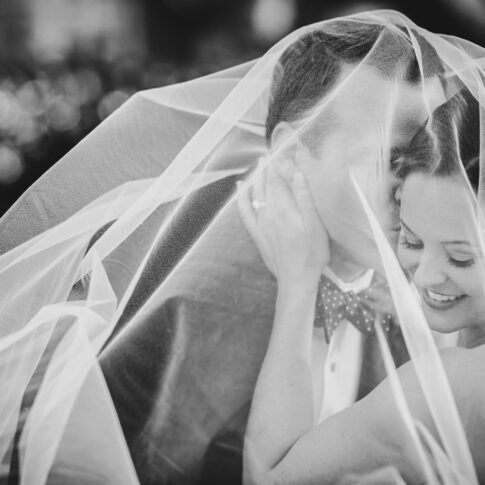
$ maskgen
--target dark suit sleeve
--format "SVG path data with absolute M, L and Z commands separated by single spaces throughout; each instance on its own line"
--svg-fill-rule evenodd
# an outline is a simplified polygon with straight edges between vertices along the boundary
M 160 256 L 152 260 L 151 275 L 148 267 L 136 292 L 135 303 L 126 317 L 118 336 L 106 347 L 101 356 L 101 364 L 131 452 L 142 483 L 216 483 L 220 479 L 228 483 L 240 480 L 241 446 L 251 397 L 268 341 L 272 325 L 276 283 L 265 267 L 253 242 L 242 225 L 236 206 L 233 202 L 223 209 L 211 223 L 193 245 L 196 235 L 185 234 L 188 239 L 172 270 L 167 270 Z M 152 296 L 147 312 L 140 314 L 132 310 L 147 301 L 148 294 Z M 155 268 L 161 268 L 162 275 L 152 275 Z M 143 280 L 148 288 L 143 291 Z

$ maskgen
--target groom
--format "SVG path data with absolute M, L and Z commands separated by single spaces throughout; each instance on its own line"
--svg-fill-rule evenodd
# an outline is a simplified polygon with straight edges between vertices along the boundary
M 260 257 L 258 250 L 243 226 L 235 202 L 228 203 L 191 250 L 182 258 L 177 252 L 181 244 L 188 249 L 202 228 L 223 205 L 234 191 L 235 178 L 229 178 L 196 192 L 186 205 L 173 231 L 147 266 L 128 308 L 137 308 L 162 277 L 178 261 L 178 267 L 164 283 L 164 297 L 141 326 L 132 325 L 104 350 L 100 361 L 142 484 L 230 484 L 241 483 L 242 461 L 242 442 L 252 394 L 272 327 L 276 284 Z M 310 155 L 299 159 L 299 166 L 309 181 L 317 209 L 342 259 L 340 279 L 350 278 L 361 269 L 381 267 L 377 252 L 363 217 L 344 227 L 329 208 L 357 202 L 325 174 L 337 172 L 349 160 L 366 156 L 366 149 L 383 143 L 373 129 L 383 119 L 393 127 L 388 140 L 389 151 L 407 143 L 426 115 L 421 96 L 418 65 L 407 43 L 390 36 L 380 26 L 349 23 L 341 23 L 337 35 L 314 31 L 299 39 L 284 52 L 274 75 L 266 127 L 269 149 L 274 150 L 288 135 L 288 129 L 329 96 L 365 57 L 368 61 L 339 96 L 333 97 L 325 113 L 331 113 L 332 124 L 322 118 L 320 137 L 310 133 L 307 149 Z M 365 345 L 370 369 L 364 369 L 358 395 L 363 396 L 384 377 L 374 338 L 368 337 Z M 399 69 L 403 74 L 391 119 L 388 108 L 389 96 L 397 91 L 391 77 Z M 389 71 L 389 42 L 394 42 L 394 60 Z M 437 67 L 425 74 L 431 84 L 439 72 Z M 423 41 L 421 49 L 433 57 L 432 49 Z

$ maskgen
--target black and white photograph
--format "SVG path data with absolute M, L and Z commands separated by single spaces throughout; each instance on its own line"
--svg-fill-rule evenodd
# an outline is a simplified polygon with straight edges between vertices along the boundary
M 485 2 L 476 0 L 0 0 L 0 485 L 485 485 L 485 167 Z

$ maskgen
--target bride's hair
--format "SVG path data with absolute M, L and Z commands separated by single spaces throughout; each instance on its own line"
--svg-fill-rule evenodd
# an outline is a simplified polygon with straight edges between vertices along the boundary
M 398 179 L 402 182 L 412 173 L 422 173 L 444 177 L 458 177 L 465 172 L 472 188 L 477 192 L 479 181 L 480 125 L 479 116 L 479 106 L 477 101 L 467 89 L 462 89 L 459 93 L 437 108 L 414 136 L 408 146 L 391 164 Z
M 269 146 L 274 129 L 281 122 L 292 122 L 302 119 L 334 86 L 343 64 L 355 64 L 370 56 L 366 62 L 386 78 L 395 75 L 397 69 L 401 69 L 403 80 L 416 84 L 421 78 L 420 68 L 408 32 L 400 28 L 392 29 L 376 24 L 351 21 L 340 21 L 304 34 L 283 52 L 274 70 L 266 123 L 266 140 Z M 423 73 L 424 77 L 436 75 L 443 71 L 436 50 L 414 30 L 412 33 L 420 44 L 421 54 L 426 61 Z

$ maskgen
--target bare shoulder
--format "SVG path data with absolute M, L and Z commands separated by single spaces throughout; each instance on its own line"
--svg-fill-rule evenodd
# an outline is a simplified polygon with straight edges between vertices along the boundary
M 483 369 L 485 365 L 485 345 L 471 349 L 456 347 L 441 350 L 439 354 L 446 376 L 455 400 L 460 412 L 469 412 L 472 407 L 485 405 L 485 379 L 483 379 Z M 405 394 L 411 406 L 422 417 L 427 414 L 420 408 L 427 407 L 414 363 L 408 362 L 397 370 Z M 427 357 L 423 357 L 421 368 L 426 377 L 436 382 L 438 376 L 430 374 L 428 364 Z M 384 392 L 391 390 L 388 382 L 384 387 Z
M 485 363 L 485 345 L 470 349 L 459 347 L 448 348 L 440 350 L 439 353 L 445 372 L 452 386 L 468 386 L 473 378 L 480 378 L 482 375 L 482 370 Z M 397 372 L 403 384 L 412 386 L 417 384 L 417 378 L 415 365 L 411 362 L 408 362 L 400 367 Z M 428 357 L 424 356 L 421 365 L 424 366 L 431 361 L 433 356 Z
M 471 349 L 461 347 L 457 347 L 441 350 L 440 354 L 442 361 L 449 383 L 457 401 L 459 403 L 461 399 L 468 397 L 472 392 L 476 399 L 485 400 L 485 381 L 483 378 L 483 369 L 485 365 L 485 344 Z
M 483 369 L 485 365 L 485 345 L 474 349 L 452 348 L 441 351 L 439 355 L 449 386 L 465 428 L 474 425 L 478 414 L 485 413 L 485 381 L 483 377 Z M 427 381 L 430 389 L 439 385 L 438 381 L 439 377 L 433 370 L 426 355 L 421 361 L 418 368 L 413 362 L 406 363 L 397 370 L 400 385 L 413 418 L 419 420 L 435 435 L 434 421 L 430 412 L 427 400 L 423 391 L 422 383 Z M 398 413 L 395 404 L 395 391 L 388 377 L 371 393 L 360 402 L 367 409 L 379 410 L 379 418 L 374 421 L 381 432 L 384 427 L 392 428 L 399 425 Z M 485 440 L 485 420 L 482 420 L 484 431 L 483 436 Z M 442 401 L 442 406 L 454 405 Z M 422 372 L 421 380 L 416 372 Z M 430 361 L 433 356 L 429 356 Z
M 485 379 L 483 379 L 483 369 L 485 365 L 485 346 L 480 346 L 472 349 L 460 348 L 450 348 L 440 352 L 441 361 L 468 440 L 474 462 L 480 477 L 485 477 L 485 449 L 482 444 L 485 440 Z M 414 419 L 421 422 L 439 442 L 439 436 L 425 396 L 415 367 L 413 363 L 409 362 L 398 369 L 398 376 L 410 411 Z M 393 391 L 388 378 L 369 396 L 371 401 L 368 406 L 373 409 L 378 409 L 379 418 L 376 422 L 378 432 L 388 436 L 390 441 L 395 437 L 402 425 L 395 406 L 387 404 L 393 401 Z M 424 369 L 432 386 L 436 384 L 436 377 L 428 369 Z M 454 402 L 441 401 L 444 412 Z M 396 447 L 404 445 L 396 442 Z M 402 453 L 406 453 L 406 449 L 402 449 Z M 425 359 L 422 366 L 426 366 Z

